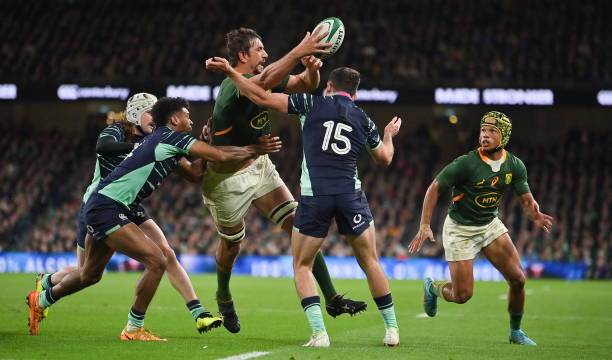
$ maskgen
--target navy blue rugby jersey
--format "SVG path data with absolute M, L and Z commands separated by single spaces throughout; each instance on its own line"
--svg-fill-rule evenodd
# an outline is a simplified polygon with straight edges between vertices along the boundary
M 303 151 L 302 172 L 300 182 L 302 195 L 310 196 L 344 194 L 358 191 L 361 187 L 361 182 L 358 177 L 357 162 L 359 155 L 365 147 L 371 150 L 377 149 L 382 143 L 375 123 L 347 96 L 337 94 L 332 96 L 317 96 L 309 94 L 291 94 L 288 100 L 288 113 L 298 115 L 300 119 L 303 136 Z
M 196 139 L 186 132 L 178 132 L 171 130 L 167 125 L 154 130 L 151 134 L 144 138 L 142 144 L 135 149 L 104 179 L 100 183 L 96 191 L 122 204 L 127 208 L 133 208 L 152 193 L 176 167 L 181 157 L 186 156 L 191 146 L 195 143 Z

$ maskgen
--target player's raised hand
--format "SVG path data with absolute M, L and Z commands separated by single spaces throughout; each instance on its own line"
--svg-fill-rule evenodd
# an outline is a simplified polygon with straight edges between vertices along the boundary
M 396 116 L 392 118 L 392 119 L 386 126 L 384 132 L 386 137 L 387 135 L 392 137 L 396 136 L 399 132 L 401 126 L 402 120 L 398 117 Z
M 280 151 L 282 146 L 282 142 L 279 137 L 273 137 L 269 134 L 263 135 L 258 138 L 256 144 L 254 145 L 255 151 L 259 154 L 265 154 L 272 153 Z
M 210 58 L 205 61 L 205 65 L 206 69 L 211 71 L 223 73 L 227 73 L 233 70 L 231 66 L 228 61 L 224 58 L 220 57 L 212 57 L 214 58 Z
M 425 240 L 429 239 L 431 242 L 435 242 L 434 236 L 430 226 L 428 224 L 424 224 L 420 226 L 419 231 L 408 246 L 409 253 L 414 253 L 420 251 L 425 241 Z
M 553 224 L 553 222 L 554 218 L 546 214 L 542 213 L 538 211 L 535 215 L 535 219 L 533 221 L 534 224 L 539 228 L 543 229 L 546 233 L 550 233 L 550 230 Z
M 302 40 L 294 49 L 297 54 L 299 58 L 309 55 L 316 54 L 329 54 L 330 52 L 328 48 L 332 46 L 332 43 L 321 43 L 320 41 L 326 37 L 329 33 L 328 31 L 322 32 L 322 26 L 318 26 L 315 30 L 313 34 L 308 31 Z
M 308 69 L 312 71 L 318 71 L 323 65 L 323 61 L 311 55 L 308 56 L 302 57 L 301 60 L 302 64 Z

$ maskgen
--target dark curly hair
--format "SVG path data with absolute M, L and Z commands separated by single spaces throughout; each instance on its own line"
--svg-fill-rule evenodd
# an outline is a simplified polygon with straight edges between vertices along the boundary
M 151 111 L 152 116 L 155 123 L 156 127 L 159 127 L 167 125 L 172 115 L 179 111 L 183 108 L 189 109 L 189 104 L 187 100 L 183 98 L 178 97 L 174 98 L 163 97 L 156 102 Z
M 226 46 L 228 54 L 228 59 L 231 66 L 233 67 L 237 65 L 239 60 L 238 53 L 248 54 L 251 46 L 254 39 L 262 39 L 255 30 L 241 27 L 241 28 L 232 30 L 226 34 Z

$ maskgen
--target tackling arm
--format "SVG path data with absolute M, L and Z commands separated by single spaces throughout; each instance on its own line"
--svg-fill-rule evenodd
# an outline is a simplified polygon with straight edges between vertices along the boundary
M 190 155 L 206 160 L 216 162 L 241 161 L 252 157 L 259 154 L 266 154 L 279 151 L 282 144 L 278 137 L 273 137 L 270 135 L 265 135 L 258 138 L 256 144 L 241 147 L 235 146 L 213 146 L 201 141 L 197 141 L 190 147 L 189 152 Z
M 193 183 L 201 183 L 202 177 L 204 170 L 205 162 L 201 159 L 196 159 L 195 161 L 191 162 L 184 157 L 182 157 L 179 161 L 178 165 L 175 171 L 178 175 L 182 177 L 186 180 Z

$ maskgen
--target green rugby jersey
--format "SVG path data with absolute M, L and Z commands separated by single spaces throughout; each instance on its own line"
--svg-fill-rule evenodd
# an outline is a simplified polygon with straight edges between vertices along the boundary
M 114 170 L 117 165 L 123 161 L 127 155 L 127 154 L 115 155 L 115 156 L 96 154 L 96 161 L 93 179 L 91 183 L 87 188 L 82 200 L 85 204 L 100 182 Z M 126 134 L 124 132 L 122 125 L 118 123 L 113 123 L 104 128 L 99 135 L 98 139 L 105 137 L 111 137 L 118 142 L 127 142 Z
M 512 187 L 518 196 L 530 192 L 527 180 L 527 172 L 524 164 L 519 158 L 504 150 L 500 162 L 496 166 L 483 154 L 479 148 L 457 158 L 443 169 L 436 178 L 442 189 L 452 188 L 452 201 L 449 207 L 449 216 L 458 223 L 471 226 L 487 225 L 497 216 L 499 204 L 506 190 Z
M 268 110 L 255 104 L 246 97 L 240 95 L 239 91 L 230 79 L 226 77 L 220 86 L 219 93 L 214 106 L 212 124 L 212 136 L 211 145 L 220 145 L 247 146 L 255 143 L 257 138 L 266 134 L 270 134 L 271 128 Z M 280 85 L 270 90 L 273 92 L 283 92 L 287 85 L 290 76 L 286 76 Z M 242 74 L 246 78 L 251 78 L 250 74 Z

